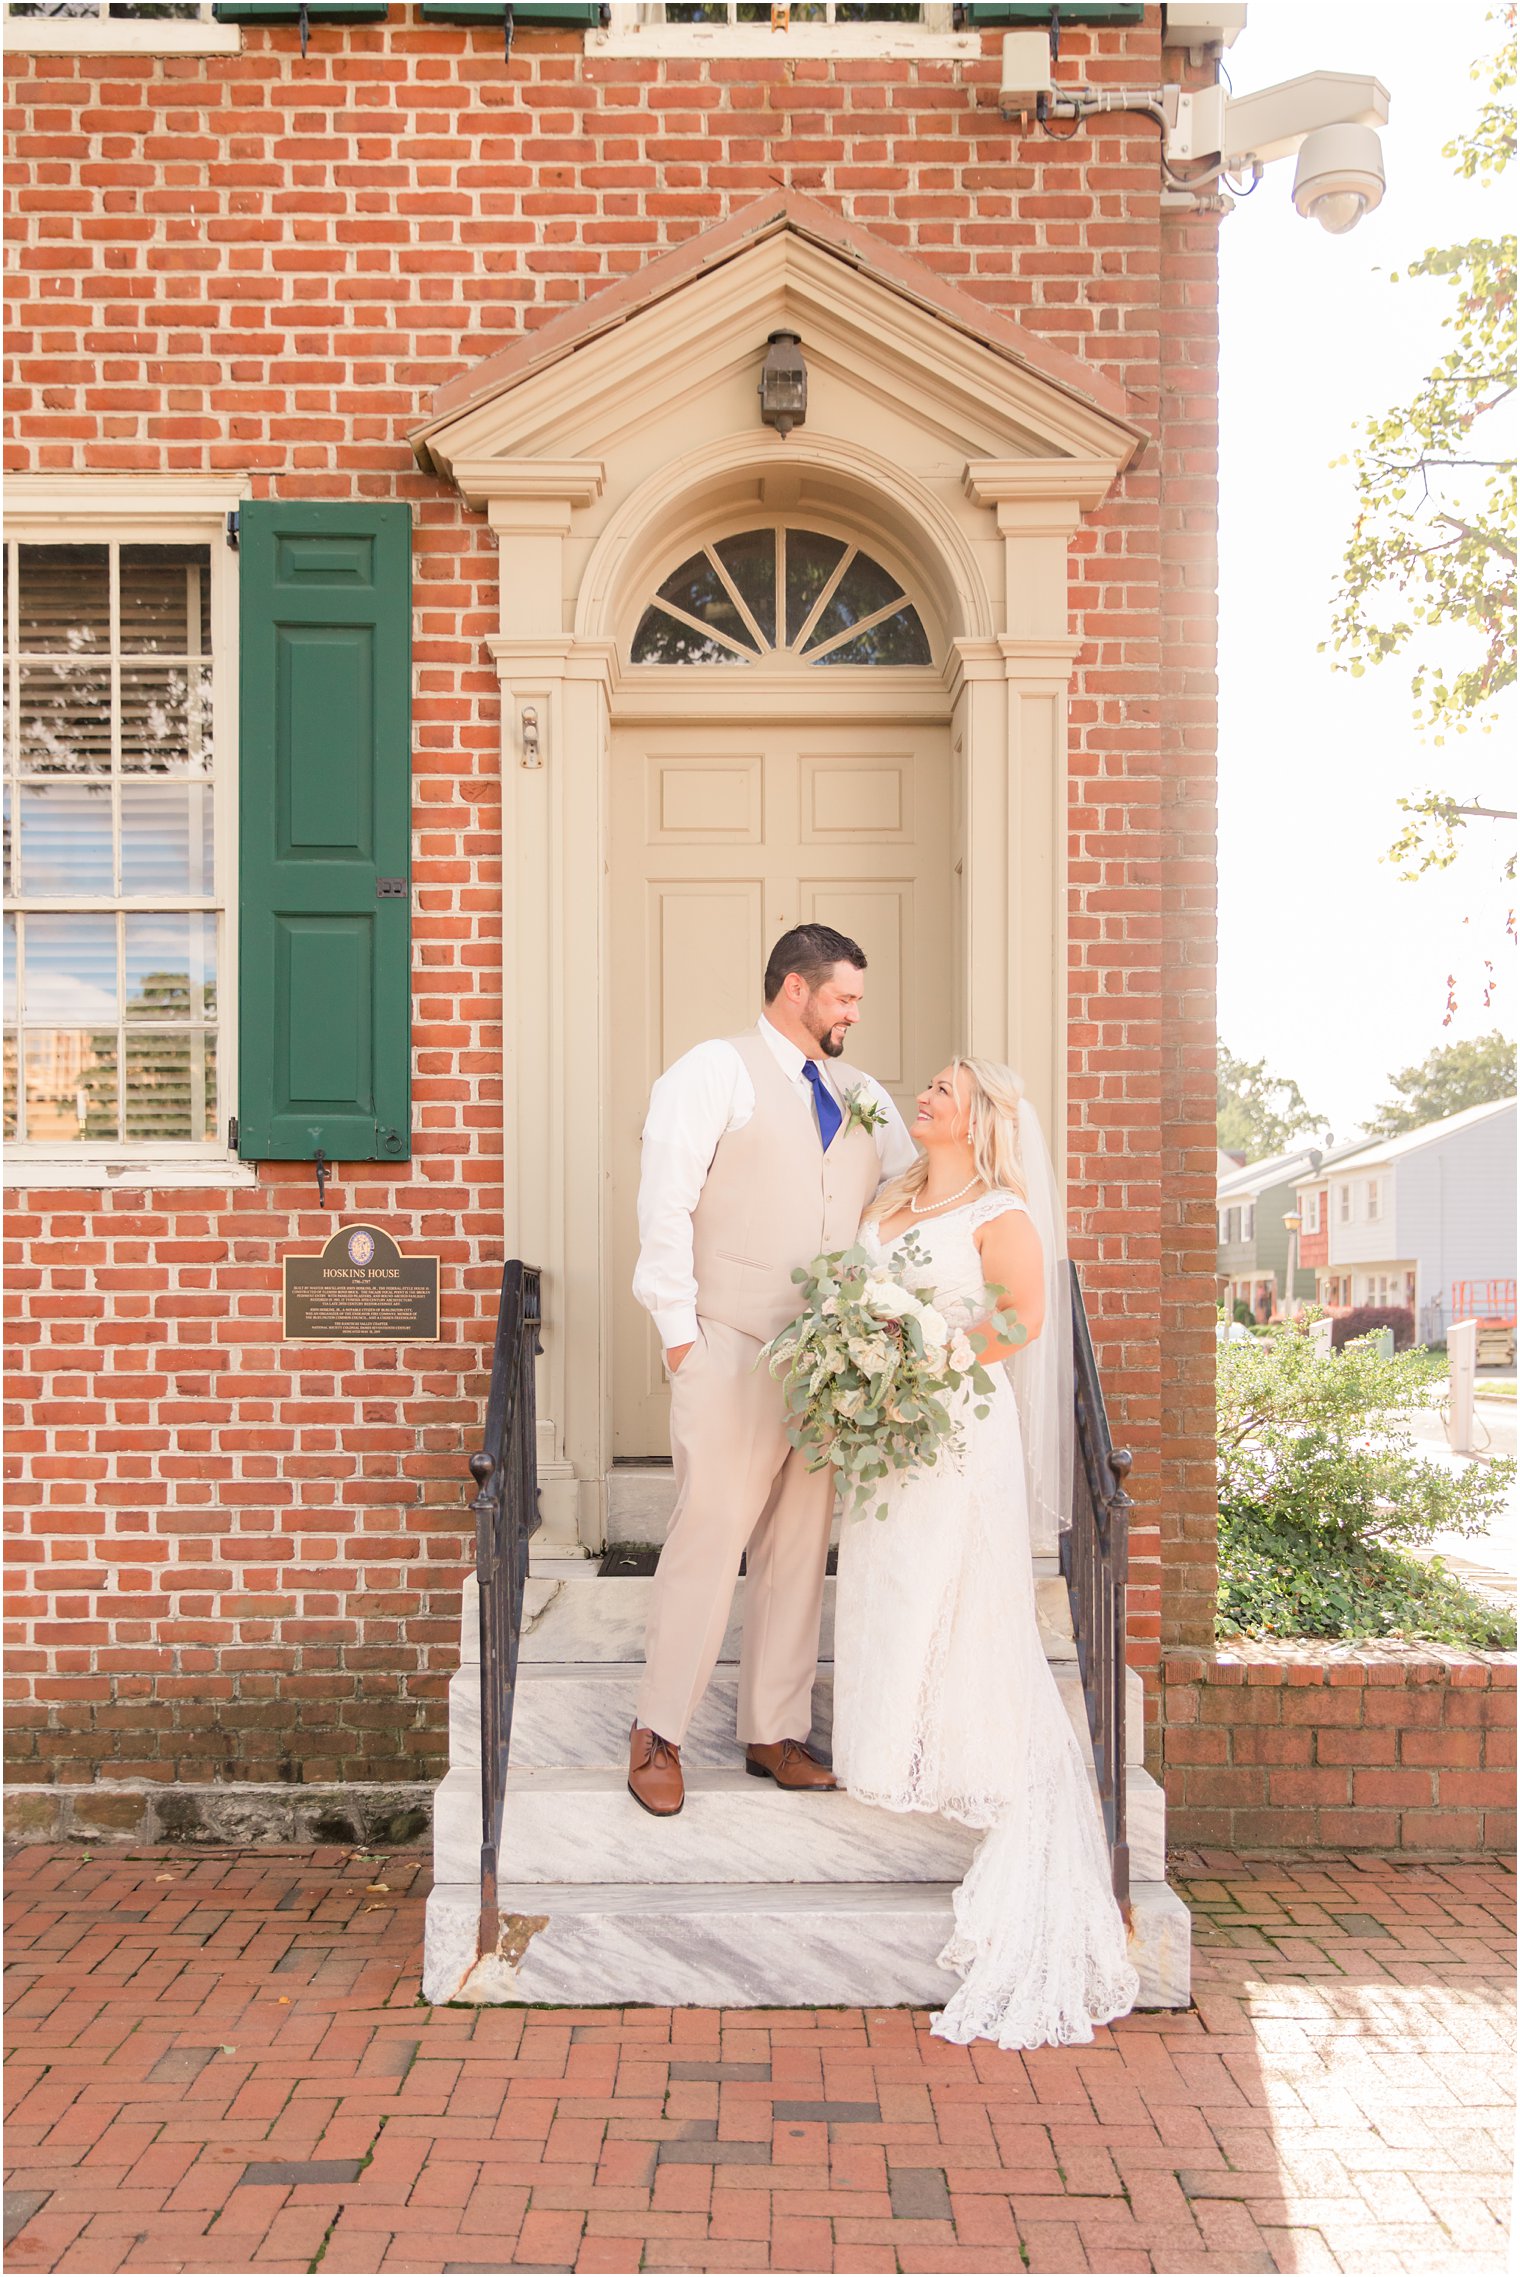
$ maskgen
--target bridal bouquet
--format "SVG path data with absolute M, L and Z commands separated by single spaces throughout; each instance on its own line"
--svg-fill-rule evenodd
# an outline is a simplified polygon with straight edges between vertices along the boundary
M 977 1354 L 984 1340 L 951 1327 L 926 1290 L 914 1290 L 859 1248 L 819 1256 L 792 1276 L 802 1284 L 803 1310 L 763 1348 L 772 1373 L 784 1381 L 790 1442 L 809 1453 L 809 1468 L 838 1467 L 849 1505 L 862 1515 L 888 1472 L 930 1468 L 944 1450 L 959 1455 L 963 1440 L 949 1402 L 965 1385 L 981 1400 L 973 1412 L 984 1417 L 993 1385 Z M 910 1239 L 898 1252 L 893 1269 L 906 1277 L 928 1262 Z M 989 1310 L 1003 1337 L 1021 1342 L 1024 1330 L 995 1308 L 995 1292 L 989 1292 Z M 874 1513 L 884 1517 L 887 1503 L 880 1499 Z

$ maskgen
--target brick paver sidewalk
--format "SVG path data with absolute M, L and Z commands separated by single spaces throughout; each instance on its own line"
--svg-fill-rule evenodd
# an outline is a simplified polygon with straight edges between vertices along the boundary
M 1128 2020 L 1086 2049 L 1018 2055 L 943 2046 L 910 2011 L 428 2010 L 417 2001 L 424 1860 L 338 1852 L 28 1851 L 11 1860 L 8 2261 L 11 2270 L 298 2271 L 966 2270 L 1499 2272 L 1508 2192 L 1512 1875 L 1497 1864 L 1249 1863 L 1212 1855 L 1186 1860 L 1180 1886 L 1195 1909 L 1195 2011 Z

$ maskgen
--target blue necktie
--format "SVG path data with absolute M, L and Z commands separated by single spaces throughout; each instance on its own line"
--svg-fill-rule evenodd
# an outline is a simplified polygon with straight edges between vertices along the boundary
M 843 1120 L 842 1111 L 833 1094 L 825 1082 L 817 1062 L 808 1058 L 804 1063 L 804 1073 L 813 1090 L 823 1149 L 827 1151 Z

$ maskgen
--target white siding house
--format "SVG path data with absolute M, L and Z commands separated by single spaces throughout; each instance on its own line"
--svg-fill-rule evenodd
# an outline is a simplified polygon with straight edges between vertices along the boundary
M 1479 1106 L 1391 1139 L 1371 1143 L 1335 1162 L 1327 1174 L 1300 1180 L 1300 1207 L 1313 1187 L 1322 1188 L 1328 1217 L 1326 1261 L 1317 1267 L 1318 1301 L 1334 1309 L 1371 1304 L 1410 1307 L 1423 1341 L 1439 1341 L 1452 1316 L 1453 1288 L 1464 1282 L 1509 1282 L 1511 1310 L 1516 1269 L 1516 1101 L 1508 1100 Z

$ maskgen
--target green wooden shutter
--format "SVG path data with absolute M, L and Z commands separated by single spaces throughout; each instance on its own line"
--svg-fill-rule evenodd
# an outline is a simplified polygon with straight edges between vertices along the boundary
M 967 28 L 1000 25 L 1048 25 L 1052 12 L 1051 0 L 966 0 L 961 12 Z M 1056 0 L 1059 22 L 1070 24 L 1139 24 L 1144 20 L 1144 0 Z
M 213 14 L 217 21 L 249 24 L 298 22 L 301 14 L 300 0 L 214 0 Z M 350 0 L 350 4 L 343 4 L 343 0 L 330 0 L 330 4 L 323 4 L 323 0 L 309 0 L 307 15 L 311 23 L 332 22 L 366 23 L 386 20 L 389 8 L 384 0 Z
M 592 4 L 562 4 L 562 0 L 513 0 L 514 23 L 517 30 L 541 28 L 600 28 L 604 12 L 599 0 L 592 0 Z M 424 20 L 460 23 L 502 23 L 508 0 L 422 0 L 421 13 Z
M 410 514 L 405 504 L 271 501 L 244 504 L 240 513 L 240 918 L 238 1152 L 247 1159 L 310 1159 L 319 1147 L 330 1161 L 402 1160 L 410 1156 Z

